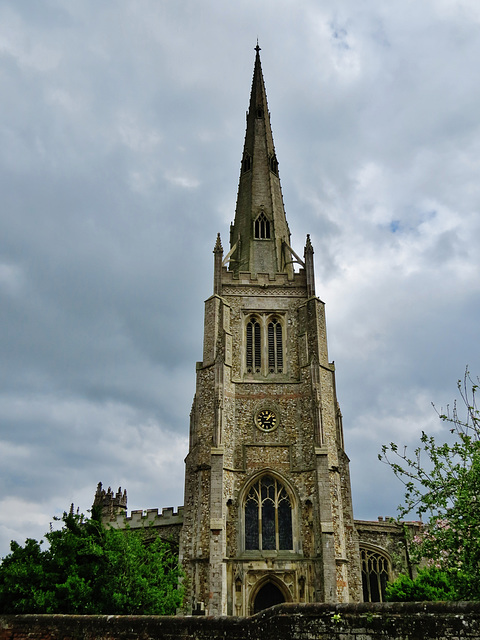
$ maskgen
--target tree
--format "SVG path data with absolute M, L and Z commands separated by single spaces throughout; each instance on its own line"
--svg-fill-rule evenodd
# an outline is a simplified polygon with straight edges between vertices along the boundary
M 420 601 L 445 601 L 457 599 L 457 591 L 448 573 L 433 566 L 422 569 L 414 580 L 407 575 L 400 575 L 398 579 L 391 583 L 387 583 L 386 590 L 386 601 L 407 601 L 411 602 Z
M 455 402 L 452 411 L 440 412 L 438 417 L 449 426 L 450 441 L 438 443 L 435 438 L 422 432 L 419 445 L 411 456 L 405 446 L 402 450 L 394 443 L 383 446 L 379 459 L 388 464 L 405 486 L 404 502 L 399 508 L 399 517 L 404 518 L 408 513 L 415 512 L 422 518 L 427 515 L 427 520 L 420 534 L 411 541 L 411 556 L 418 561 L 422 558 L 426 561 L 426 568 L 418 578 L 432 580 L 441 575 L 441 580 L 449 583 L 444 592 L 450 594 L 451 599 L 480 600 L 480 413 L 475 400 L 480 381 L 472 379 L 467 369 L 463 380 L 458 380 L 458 387 L 466 412 L 465 418 L 460 418 Z M 433 568 L 440 572 L 433 571 L 427 572 Z
M 50 548 L 42 549 L 43 541 L 28 539 L 23 547 L 12 540 L 10 554 L 5 557 L 0 565 L 0 613 L 135 614 L 149 614 L 164 615 L 173 614 L 182 603 L 183 589 L 179 582 L 181 574 L 177 556 L 172 551 L 171 545 L 163 541 L 151 530 L 120 530 L 103 526 L 95 511 L 89 519 L 71 510 L 60 519 L 63 528 L 44 534 Z

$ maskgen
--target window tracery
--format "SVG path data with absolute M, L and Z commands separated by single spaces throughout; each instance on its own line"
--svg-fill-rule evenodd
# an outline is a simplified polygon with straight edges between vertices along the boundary
M 389 579 L 390 570 L 389 572 L 390 564 L 388 558 L 380 552 L 365 548 L 360 548 L 361 557 L 362 579 L 364 602 L 384 602 L 386 585 Z
M 251 374 L 261 374 L 265 376 L 269 374 L 277 374 L 284 373 L 285 352 L 284 322 L 281 317 L 266 314 L 257 314 L 247 317 L 245 333 L 245 361 L 246 373 Z
M 286 488 L 279 480 L 269 475 L 264 475 L 251 486 L 245 499 L 244 510 L 245 538 L 245 550 L 293 550 L 292 517 L 292 503 Z
M 270 222 L 264 213 L 265 212 L 261 212 L 259 216 L 255 219 L 254 226 L 254 235 L 255 239 L 271 239 L 270 226 Z

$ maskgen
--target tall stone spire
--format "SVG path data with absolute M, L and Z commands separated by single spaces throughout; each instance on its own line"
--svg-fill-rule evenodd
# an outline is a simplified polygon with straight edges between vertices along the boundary
M 235 247 L 230 262 L 229 269 L 235 272 L 267 273 L 273 275 L 277 273 L 286 273 L 293 279 L 293 269 L 288 248 L 290 244 L 290 233 L 286 219 L 275 151 L 265 88 L 260 59 L 260 48 L 257 43 L 254 69 L 249 108 L 247 115 L 246 131 L 239 183 L 235 219 L 231 227 L 230 250 Z

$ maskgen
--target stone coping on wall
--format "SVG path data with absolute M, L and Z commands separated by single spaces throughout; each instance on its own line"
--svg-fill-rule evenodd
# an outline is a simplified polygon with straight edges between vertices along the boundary
M 33 615 L 0 615 L 0 640 L 176 640 L 180 638 L 186 640 L 318 640 L 454 640 L 480 638 L 480 602 L 438 603 L 375 603 L 330 605 L 324 604 L 286 604 L 278 605 L 249 618 L 186 616 L 107 616 Z

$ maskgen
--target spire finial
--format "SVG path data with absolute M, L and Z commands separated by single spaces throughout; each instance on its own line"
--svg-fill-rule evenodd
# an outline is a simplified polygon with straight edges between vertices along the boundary
M 258 52 L 262 49 L 259 47 L 259 43 L 258 38 L 257 36 L 257 43 L 255 49 L 257 53 L 258 54 L 260 53 Z

